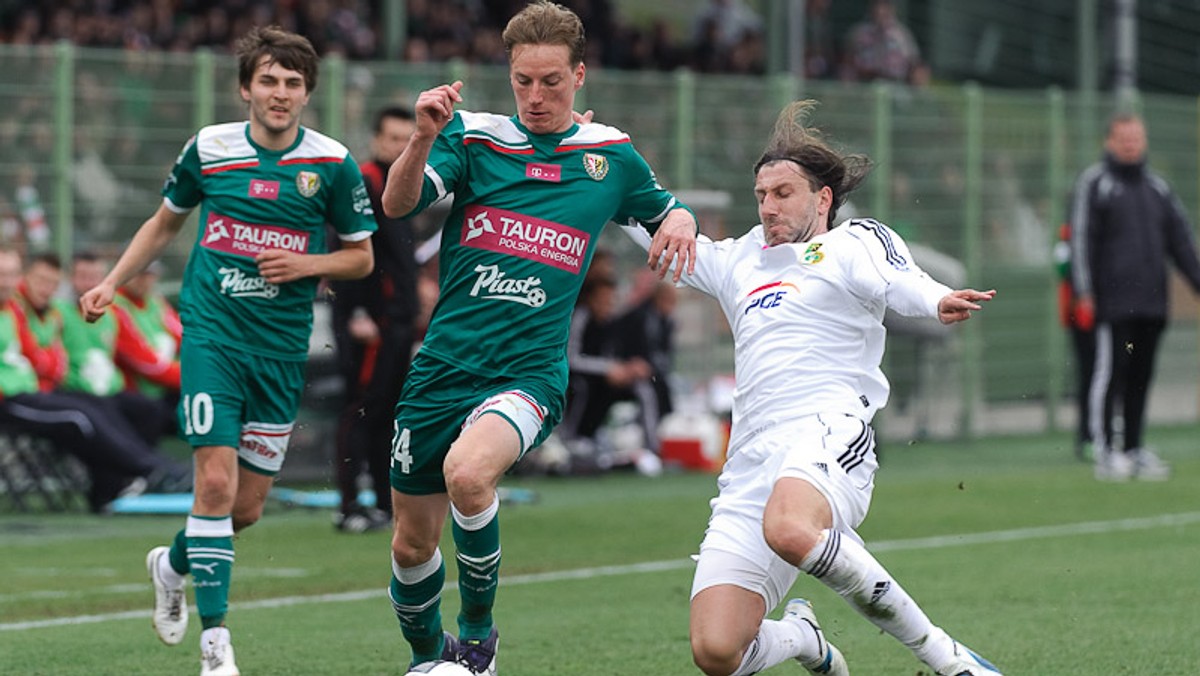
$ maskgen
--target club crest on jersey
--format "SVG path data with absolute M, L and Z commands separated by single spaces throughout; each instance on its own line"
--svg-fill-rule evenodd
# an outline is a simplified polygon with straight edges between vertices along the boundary
M 588 175 L 593 179 L 597 181 L 601 181 L 606 177 L 609 170 L 609 165 L 608 160 L 605 156 L 586 152 L 583 156 L 583 165 Z
M 821 262 L 825 257 L 824 253 L 820 251 L 822 244 L 820 243 L 811 243 L 806 250 L 801 258 L 802 263 L 807 264 L 815 264 Z
M 305 197 L 310 198 L 317 194 L 321 186 L 320 177 L 317 173 L 305 171 L 300 171 L 296 177 L 296 186 L 301 195 Z

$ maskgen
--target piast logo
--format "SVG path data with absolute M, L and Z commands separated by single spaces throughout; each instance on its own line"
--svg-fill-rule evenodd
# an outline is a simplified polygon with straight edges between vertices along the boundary
M 479 275 L 470 293 L 471 296 L 491 300 L 500 300 L 514 302 L 534 308 L 538 308 L 545 304 L 547 297 L 545 289 L 541 288 L 542 279 L 532 276 L 522 279 L 511 279 L 495 265 L 479 265 L 474 269 Z

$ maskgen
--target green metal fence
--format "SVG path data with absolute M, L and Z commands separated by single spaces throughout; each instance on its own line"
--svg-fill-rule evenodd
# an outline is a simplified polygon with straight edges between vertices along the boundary
M 579 103 L 596 110 L 597 119 L 628 131 L 667 187 L 705 203 L 703 229 L 713 236 L 739 235 L 757 222 L 750 171 L 781 105 L 796 98 L 817 98 L 816 124 L 846 149 L 871 155 L 876 169 L 847 209 L 886 221 L 913 243 L 962 264 L 967 285 L 998 288 L 1001 293 L 984 314 L 944 338 L 893 333 L 887 367 L 896 387 L 892 404 L 878 422 L 887 436 L 960 435 L 1059 428 L 1069 425 L 1070 355 L 1055 316 L 1050 250 L 1071 183 L 1080 169 L 1097 159 L 1110 104 L 1057 89 L 1037 91 L 987 90 L 968 84 L 918 90 L 795 80 L 592 70 Z M 63 256 L 85 246 L 114 254 L 158 204 L 160 186 L 183 143 L 200 124 L 245 118 L 232 58 L 209 53 L 171 54 L 0 45 L 0 237 L 12 238 L 34 187 L 54 234 L 51 245 Z M 304 122 L 344 141 L 358 157 L 366 157 L 372 113 L 386 103 L 412 103 L 423 88 L 462 78 L 465 108 L 500 112 L 513 110 L 506 69 L 453 63 L 428 65 L 330 60 L 326 60 Z M 1195 218 L 1200 195 L 1198 101 L 1186 97 L 1146 96 L 1140 101 L 1151 134 L 1151 164 L 1171 182 Z M 1198 354 L 1195 298 L 1180 285 L 1151 403 L 1151 420 L 1197 420 Z M 685 387 L 698 387 L 713 375 L 732 370 L 729 335 L 713 303 L 685 293 L 677 364 Z M 169 276 L 181 273 L 192 237 L 178 239 L 166 260 Z M 630 247 L 614 234 L 604 241 L 622 253 Z M 624 259 L 630 272 L 638 256 L 632 251 Z

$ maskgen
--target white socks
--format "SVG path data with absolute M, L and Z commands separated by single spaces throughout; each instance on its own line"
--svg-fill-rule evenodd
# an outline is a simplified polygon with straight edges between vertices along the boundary
M 834 530 L 824 530 L 818 543 L 802 562 L 800 567 L 840 595 L 864 617 L 911 649 L 919 659 L 932 666 L 942 665 L 953 659 L 953 641 L 940 629 L 934 626 L 915 602 L 899 584 L 862 545 Z
M 738 668 L 731 676 L 749 676 L 798 656 L 815 656 L 821 648 L 821 644 L 814 629 L 805 623 L 784 622 L 775 620 L 764 620 L 755 639 L 747 649 Z

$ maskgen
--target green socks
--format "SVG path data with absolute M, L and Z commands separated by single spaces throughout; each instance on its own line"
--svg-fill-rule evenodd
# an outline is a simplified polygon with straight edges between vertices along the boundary
M 193 578 L 193 585 L 198 612 L 205 629 L 222 625 L 227 611 L 229 589 L 234 558 L 232 520 L 230 516 L 212 517 L 191 515 L 188 519 L 186 529 L 187 566 Z M 172 550 L 172 567 L 178 569 L 175 565 L 175 546 Z
M 492 612 L 499 580 L 498 574 L 501 560 L 500 531 L 498 519 L 499 500 L 497 495 L 490 506 L 477 515 L 464 516 L 451 504 L 453 518 L 452 531 L 457 550 L 458 582 L 461 598 L 461 608 L 458 619 L 461 640 L 486 639 L 493 626 Z

